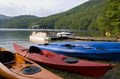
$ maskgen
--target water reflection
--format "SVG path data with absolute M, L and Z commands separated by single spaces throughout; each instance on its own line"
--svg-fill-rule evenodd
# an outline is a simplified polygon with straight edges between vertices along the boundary
M 30 31 L 0 31 L 0 47 L 3 47 L 6 48 L 6 49 L 14 52 L 14 50 L 13 50 L 13 43 L 16 43 L 29 48 L 28 47 L 33 44 L 31 42 L 29 42 L 29 37 L 31 33 Z M 57 41 L 52 41 L 52 42 L 57 42 L 57 41 L 73 41 L 73 40 L 69 40 L 68 38 L 67 40 L 57 40 Z M 75 40 L 74 41 L 75 41 Z
M 32 44 L 29 42 L 29 36 L 31 33 L 32 32 L 24 31 L 17 31 L 19 32 L 15 31 L 0 31 L 0 47 L 3 47 L 11 51 L 13 51 L 13 45 L 11 44 L 16 43 L 23 45 L 24 46 L 28 46 Z

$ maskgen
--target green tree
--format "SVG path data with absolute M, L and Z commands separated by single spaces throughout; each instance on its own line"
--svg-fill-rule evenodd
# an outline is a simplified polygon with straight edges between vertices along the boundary
M 105 9 L 105 11 L 103 15 L 99 17 L 98 17 L 97 21 L 98 27 L 100 30 L 108 32 L 112 34 L 113 35 L 120 35 L 120 0 L 109 0 L 109 1 L 105 7 L 104 11 Z

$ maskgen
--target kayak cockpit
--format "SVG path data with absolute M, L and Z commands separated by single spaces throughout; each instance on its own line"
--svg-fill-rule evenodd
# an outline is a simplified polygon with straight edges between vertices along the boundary
M 39 48 L 34 46 L 30 46 L 29 49 L 29 53 L 34 53 L 42 55 L 48 57 L 53 57 L 54 55 L 44 50 L 39 49 Z M 45 51 L 45 52 L 44 53 L 44 51 Z
M 4 64 L 5 65 L 15 63 L 14 58 L 15 60 L 15 56 L 12 52 L 6 51 L 0 51 L 0 62 Z

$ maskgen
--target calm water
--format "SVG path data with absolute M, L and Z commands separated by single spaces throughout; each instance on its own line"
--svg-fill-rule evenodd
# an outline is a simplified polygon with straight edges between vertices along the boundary
M 29 42 L 29 36 L 31 33 L 32 32 L 24 31 L 18 31 L 20 32 L 14 31 L 0 31 L 0 47 L 3 47 L 7 49 L 7 50 L 14 51 L 13 48 L 13 43 L 16 43 L 22 45 L 26 47 L 29 47 L 32 43 Z
M 3 47 L 7 49 L 7 50 L 14 51 L 13 48 L 13 43 L 16 43 L 26 47 L 28 47 L 33 44 L 29 42 L 29 36 L 31 33 L 31 31 L 1 31 L 0 29 L 0 47 Z M 85 35 L 83 36 L 87 36 L 89 33 L 90 32 L 79 32 L 80 36 Z M 94 34 L 100 35 L 99 32 L 97 33 L 98 32 L 94 33 L 95 32 L 91 33 L 90 34 L 94 36 Z
M 6 48 L 7 50 L 12 51 L 14 52 L 13 45 L 13 43 L 16 43 L 23 46 L 28 47 L 33 44 L 29 41 L 29 37 L 32 32 L 28 31 L 0 31 L 0 47 Z M 74 40 L 59 40 L 62 41 L 76 41 Z M 54 40 L 54 42 L 55 42 L 55 41 Z

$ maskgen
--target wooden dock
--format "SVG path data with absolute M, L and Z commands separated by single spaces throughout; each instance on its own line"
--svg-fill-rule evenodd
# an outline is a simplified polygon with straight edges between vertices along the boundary
M 61 40 L 70 39 L 75 40 L 88 41 L 102 41 L 115 42 L 120 42 L 120 38 L 116 38 L 106 37 L 81 37 L 77 36 L 75 37 L 54 37 L 50 39 L 53 40 Z
M 120 42 L 120 36 L 118 36 L 117 39 L 118 42 Z
M 52 37 L 51 40 L 59 40 L 70 39 L 68 37 Z
M 68 37 L 68 39 L 83 40 L 84 41 L 112 41 L 110 42 L 114 41 L 112 42 L 117 41 L 118 41 L 117 38 L 113 38 L 103 37 Z

